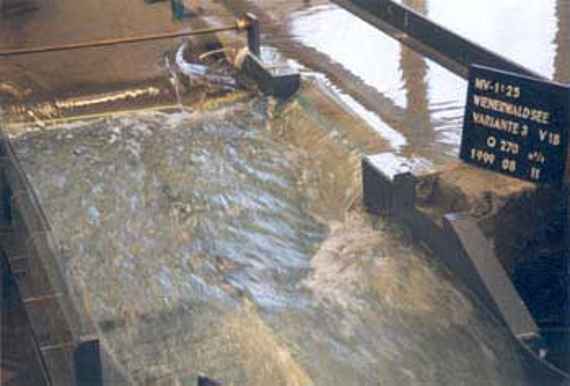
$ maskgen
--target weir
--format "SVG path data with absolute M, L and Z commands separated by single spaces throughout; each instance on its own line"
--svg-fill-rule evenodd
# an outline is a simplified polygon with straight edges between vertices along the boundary
M 468 351 L 478 361 L 477 346 L 491 359 L 499 352 L 478 328 L 479 316 L 460 316 L 438 303 L 438 291 L 422 295 L 420 284 L 432 275 L 412 271 L 402 283 L 393 284 L 387 276 L 371 284 L 372 292 L 358 292 L 368 281 L 357 276 L 395 262 L 353 262 L 333 250 L 338 242 L 347 256 L 383 232 L 385 218 L 409 228 L 414 245 L 421 245 L 429 257 L 444 261 L 454 276 L 489 310 L 497 338 L 516 341 L 515 354 L 500 351 L 502 356 L 520 364 L 530 385 L 568 385 L 568 325 L 544 322 L 527 303 L 512 275 L 518 268 L 505 246 L 514 241 L 510 224 L 501 229 L 501 215 L 478 216 L 471 210 L 457 210 L 437 197 L 482 196 L 510 185 L 512 179 L 463 166 L 426 173 L 388 152 L 360 158 L 363 153 L 382 152 L 386 146 L 341 103 L 287 65 L 267 62 L 256 15 L 250 14 L 232 26 L 33 48 L 0 51 L 0 57 L 45 54 L 247 29 L 248 48 L 238 61 L 239 73 L 264 96 L 251 102 L 250 93 L 202 85 L 191 91 L 208 99 L 206 108 L 198 98 L 184 104 L 168 89 L 151 84 L 134 90 L 153 90 L 136 110 L 159 104 L 157 115 L 133 115 L 130 108 L 123 121 L 117 114 L 101 122 L 116 106 L 99 101 L 120 101 L 125 92 L 114 91 L 58 100 L 61 106 L 70 106 L 67 115 L 11 120 L 0 144 L 2 205 L 0 209 L 2 258 L 9 267 L 2 270 L 15 280 L 30 326 L 34 361 L 44 385 L 225 384 L 219 377 L 243 384 L 310 385 L 346 379 L 343 384 L 373 384 L 372 361 L 387 354 L 365 344 L 370 337 L 388 330 L 385 347 L 428 347 L 424 344 L 443 330 L 465 344 L 481 337 Z M 340 5 L 465 78 L 472 63 L 488 65 L 537 78 L 542 76 L 448 31 L 411 10 L 391 1 L 376 2 L 333 0 Z M 117 203 L 102 210 L 98 202 L 76 216 L 81 232 L 63 233 L 108 256 L 89 262 L 102 296 L 109 296 L 108 304 L 68 281 L 83 272 L 54 234 L 68 214 L 58 195 L 68 178 L 75 177 L 88 197 L 107 197 L 111 172 L 120 176 L 126 170 L 124 191 L 116 190 Z M 503 215 L 517 219 L 519 212 L 508 205 L 536 203 L 547 223 L 560 233 L 560 213 L 567 214 L 567 189 L 518 185 L 504 195 Z M 173 246 L 186 242 L 195 249 L 184 266 L 151 254 L 158 239 L 155 229 L 168 229 L 163 236 Z M 115 211 L 125 219 L 105 229 L 138 233 L 130 249 L 115 254 L 113 240 L 97 231 L 97 224 Z M 312 179 L 319 180 L 327 204 L 336 203 L 339 217 L 320 208 L 318 199 L 295 196 L 281 188 L 292 182 L 308 189 L 307 196 L 316 195 Z M 289 259 L 268 274 L 257 272 L 256 252 L 272 247 Z M 329 324 L 343 330 L 330 347 L 318 332 L 306 336 L 295 326 L 313 322 L 313 327 Z M 326 174 L 315 176 L 306 168 L 297 179 L 295 167 L 305 155 L 283 145 L 283 138 L 313 155 L 307 163 Z M 92 171 L 90 163 L 98 164 L 102 171 L 79 177 L 58 169 L 72 148 L 77 170 Z M 347 340 L 360 342 L 357 371 L 334 356 L 335 349 L 349 357 Z M 414 370 L 398 374 L 393 365 L 381 370 L 397 384 L 417 381 Z M 162 115 L 185 106 L 212 113 L 211 118 Z M 316 357 L 340 370 L 328 377 L 301 355 Z M 452 376 L 437 368 L 436 374 L 418 372 L 430 382 L 453 385 Z M 185 355 L 211 374 L 188 374 Z M 47 130 L 36 135 L 23 131 L 33 121 L 46 123 Z M 130 254 L 158 260 L 151 274 L 139 259 L 124 258 Z M 11 99 L 8 111 L 41 111 Z M 236 126 L 249 124 L 244 137 L 228 124 L 221 124 L 216 113 Z M 113 168 L 97 153 L 106 146 L 118 166 Z M 208 308 L 185 292 L 189 288 L 215 305 Z M 376 295 L 391 305 L 372 303 L 364 314 L 360 306 Z M 462 189 L 460 182 L 468 173 L 480 187 Z M 451 307 L 468 310 L 468 301 L 451 296 Z M 121 277 L 128 277 L 120 291 L 103 291 Z M 304 46 L 280 41 L 276 44 L 302 54 Z M 347 312 L 363 320 L 342 319 L 343 327 L 333 317 Z M 340 238 L 324 238 L 321 224 L 333 224 L 331 234 Z M 172 290 L 134 297 L 153 286 Z M 389 319 L 374 320 L 372 313 L 394 315 L 401 325 Z M 34 152 L 46 153 L 46 165 L 35 164 Z M 154 214 L 150 225 L 136 216 L 144 211 Z M 390 302 L 399 295 L 416 311 Z M 218 213 L 227 213 L 233 224 L 226 229 Z M 133 346 L 118 347 L 108 340 L 109 335 Z M 232 182 L 217 181 L 219 170 L 237 171 L 223 176 Z M 397 335 L 402 325 L 409 327 L 411 339 Z M 356 210 L 361 198 L 372 219 Z M 57 141 L 49 142 L 50 123 L 58 133 Z M 273 215 L 265 206 L 285 208 L 283 214 Z M 85 119 L 69 130 L 67 118 Z M 272 315 L 271 311 L 292 305 L 294 310 Z M 455 373 L 477 371 L 462 363 Z M 191 129 L 174 122 L 178 119 L 192 121 Z M 314 314 L 302 319 L 305 302 Z M 113 143 L 124 144 L 125 153 L 115 152 Z M 166 222 L 158 209 L 166 207 L 170 216 Z M 187 274 L 173 286 L 172 274 Z M 405 114 L 395 103 L 388 113 Z M 552 243 L 560 246 L 569 237 L 565 234 Z M 264 126 L 272 138 L 257 137 Z M 314 254 L 309 268 L 301 256 Z M 491 383 L 494 363 L 485 366 Z M 186 317 L 196 314 L 206 328 Z M 305 298 L 304 291 L 313 292 L 319 300 Z M 295 340 L 296 349 L 288 351 L 288 339 Z M 322 344 L 316 354 L 305 346 Z M 232 239 L 244 227 L 247 237 Z M 114 125 L 124 125 L 124 133 L 114 132 Z M 250 261 L 236 252 L 248 249 Z M 202 194 L 200 183 L 214 188 Z M 168 147 L 152 146 L 165 138 Z M 141 271 L 151 278 L 127 275 Z M 438 312 L 453 320 L 438 320 Z M 339 187 L 330 174 L 347 186 Z M 425 327 L 429 337 L 416 332 Z M 41 100 L 34 106 L 52 106 Z M 339 161 L 346 171 L 331 165 Z M 41 179 L 53 172 L 53 181 Z M 269 32 L 282 27 L 269 24 Z M 446 284 L 447 276 L 434 276 Z M 260 20 L 271 22 L 261 11 Z M 158 130 L 154 120 L 164 121 Z M 109 307 L 116 300 L 121 308 Z

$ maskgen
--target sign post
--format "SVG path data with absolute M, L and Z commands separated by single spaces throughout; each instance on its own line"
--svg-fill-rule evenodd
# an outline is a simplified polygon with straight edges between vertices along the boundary
M 564 227 L 566 250 L 563 272 L 566 301 L 563 312 L 565 316 L 564 324 L 570 328 L 570 267 L 569 263 L 570 247 L 570 181 L 566 176 L 568 164 L 568 147 L 570 124 L 570 86 L 481 66 L 474 65 L 470 67 L 468 91 L 460 153 L 460 158 L 467 163 L 489 170 L 539 184 L 552 186 L 561 189 L 566 197 Z
M 568 144 L 568 130 L 570 123 L 570 90 L 568 86 L 480 66 L 471 66 L 460 154 L 461 159 L 470 164 L 489 170 L 539 184 L 561 186 L 565 178 Z

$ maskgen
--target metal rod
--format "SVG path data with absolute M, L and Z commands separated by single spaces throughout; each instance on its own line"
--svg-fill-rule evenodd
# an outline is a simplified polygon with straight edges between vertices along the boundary
M 511 60 L 493 52 L 443 27 L 414 11 L 391 0 L 330 0 L 349 11 L 370 24 L 430 58 L 460 76 L 467 78 L 469 65 L 478 64 L 544 80 L 543 76 Z
M 63 51 L 87 48 L 91 48 L 135 43 L 149 41 L 169 39 L 181 37 L 202 35 L 221 32 L 241 30 L 241 26 L 237 24 L 232 26 L 217 28 L 203 29 L 191 31 L 168 33 L 148 35 L 136 37 L 108 39 L 90 42 L 75 43 L 71 44 L 30 48 L 0 50 L 0 57 L 23 55 L 41 53 Z

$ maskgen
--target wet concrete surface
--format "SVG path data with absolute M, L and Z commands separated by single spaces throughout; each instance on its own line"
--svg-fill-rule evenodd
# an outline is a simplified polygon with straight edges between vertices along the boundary
M 91 93 L 113 85 L 131 85 L 151 79 L 164 79 L 167 74 L 164 63 L 164 56 L 172 49 L 178 47 L 184 39 L 177 39 L 104 47 L 2 58 L 0 65 L 0 78 L 6 90 L 11 86 L 15 87 L 13 94 L 27 99 L 56 97 Z M 0 19 L 0 50 L 14 48 L 28 48 L 97 41 L 103 39 L 114 39 L 196 29 L 204 25 L 197 17 L 183 22 L 173 22 L 169 2 L 149 4 L 137 0 L 117 1 L 110 0 L 77 2 L 62 0 L 39 1 L 33 0 L 34 7 L 28 11 L 17 15 L 8 14 Z

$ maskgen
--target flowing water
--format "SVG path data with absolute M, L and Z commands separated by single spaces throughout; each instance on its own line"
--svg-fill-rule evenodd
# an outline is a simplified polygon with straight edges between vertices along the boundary
M 522 384 L 513 343 L 505 330 L 456 285 L 444 271 L 408 241 L 403 233 L 389 224 L 368 218 L 356 204 L 339 211 L 338 202 L 346 201 L 357 180 L 349 151 L 333 167 L 345 185 L 332 192 L 326 190 L 329 174 L 316 156 L 283 140 L 297 123 L 286 114 L 274 118 L 263 98 L 209 112 L 148 112 L 61 125 L 44 130 L 15 135 L 13 141 L 23 166 L 39 196 L 64 255 L 61 263 L 75 290 L 75 300 L 91 314 L 116 363 L 138 384 L 187 383 L 203 372 L 230 385 L 493 385 Z M 325 135 L 319 140 L 324 147 L 331 136 Z
M 526 385 L 513 339 L 433 258 L 414 246 L 403 231 L 389 222 L 368 217 L 360 207 L 358 162 L 362 154 L 332 127 L 317 133 L 308 127 L 299 99 L 277 114 L 266 98 L 255 98 L 208 111 L 189 111 L 183 108 L 115 116 L 11 132 L 16 152 L 40 200 L 63 252 L 60 263 L 74 290 L 74 300 L 94 317 L 101 339 L 122 371 L 138 385 L 193 385 L 199 372 L 230 385 L 454 385 Z M 278 48 L 299 47 L 324 55 L 335 66 L 312 68 L 298 58 L 306 77 L 326 78 L 341 100 L 363 114 L 395 153 L 443 164 L 456 156 L 465 90 L 465 82 L 372 29 L 340 8 L 319 2 L 250 2 L 274 14 L 284 13 L 284 35 L 266 37 Z M 522 27 L 538 19 L 544 23 L 518 31 L 541 36 L 528 40 L 545 54 L 514 57 L 539 72 L 569 81 L 563 62 L 568 36 L 556 31 L 568 27 L 554 15 L 568 15 L 568 2 L 541 1 L 540 11 L 514 12 L 514 1 L 492 7 L 494 14 L 514 17 Z M 470 18 L 456 18 L 466 12 L 445 1 L 407 2 L 422 12 L 484 44 L 523 55 L 504 31 L 505 18 L 486 18 L 501 34 L 483 33 L 471 16 L 485 8 L 483 1 L 471 4 Z M 334 78 L 337 70 L 361 80 L 381 103 L 374 109 L 350 98 Z M 353 54 L 356 45 L 371 56 Z

